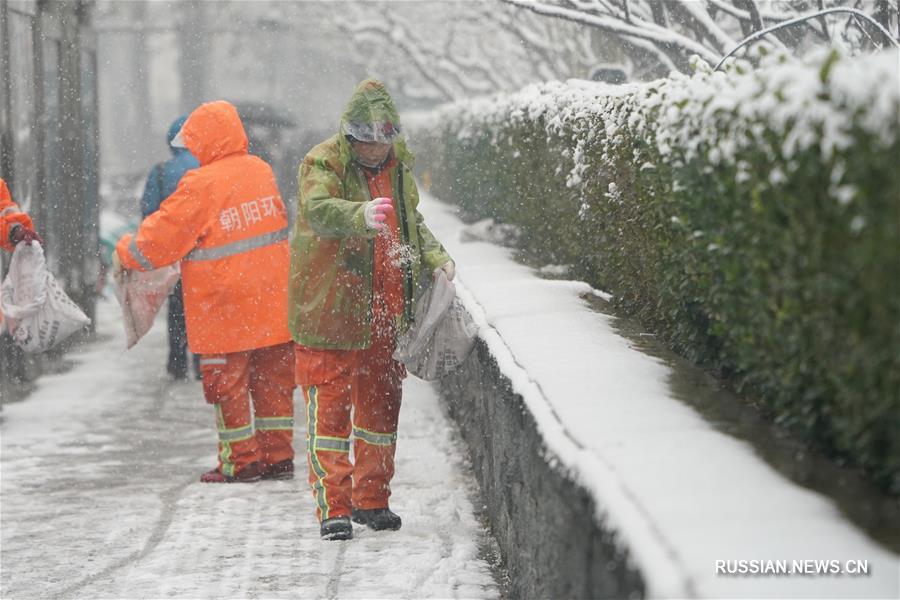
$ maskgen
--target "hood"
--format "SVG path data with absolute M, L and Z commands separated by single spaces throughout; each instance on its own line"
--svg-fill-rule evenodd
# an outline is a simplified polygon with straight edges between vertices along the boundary
M 236 108 L 226 101 L 215 101 L 203 104 L 192 112 L 181 130 L 181 137 L 186 147 L 197 159 L 202 166 L 233 154 L 246 154 L 248 150 L 248 140 Z
M 389 122 L 395 125 L 399 129 L 400 123 L 399 114 L 392 100 L 383 83 L 374 79 L 366 79 L 360 83 L 354 91 L 341 118 L 341 135 L 336 136 L 341 160 L 344 164 L 348 164 L 352 159 L 353 153 L 350 144 L 343 135 L 346 130 L 345 124 L 351 121 L 368 123 Z M 409 168 L 413 165 L 414 159 L 407 147 L 404 138 L 400 136 L 393 141 L 394 156 Z
M 183 115 L 172 122 L 167 133 L 167 142 L 172 153 L 176 154 L 187 151 L 187 149 L 175 147 L 171 145 L 172 142 L 185 123 L 189 115 Z
M 348 123 L 363 123 L 367 124 L 380 123 L 392 123 L 398 130 L 400 123 L 399 115 L 391 97 L 381 82 L 374 79 L 366 79 L 360 83 L 354 91 L 341 118 L 341 131 L 346 132 Z

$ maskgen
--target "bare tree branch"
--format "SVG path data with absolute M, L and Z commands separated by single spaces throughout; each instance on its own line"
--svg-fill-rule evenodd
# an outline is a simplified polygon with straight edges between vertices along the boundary
M 531 11 L 540 14 L 592 26 L 623 36 L 627 36 L 652 42 L 664 47 L 681 49 L 686 53 L 696 53 L 709 62 L 715 62 L 717 58 L 716 54 L 701 44 L 674 31 L 655 28 L 637 27 L 618 19 L 606 18 L 556 6 L 522 0 L 502 0 L 502 1 Z
M 709 40 L 717 52 L 721 53 L 737 44 L 738 40 L 729 35 L 712 19 L 702 3 L 696 2 L 673 2 L 668 4 L 670 11 L 682 17 L 687 24 L 698 32 L 698 37 Z
M 448 101 L 456 98 L 457 94 L 440 78 L 436 76 L 433 69 L 428 64 L 421 60 L 421 56 L 402 39 L 398 39 L 387 29 L 371 23 L 350 27 L 346 22 L 342 22 L 340 26 L 348 35 L 352 35 L 355 39 L 360 40 L 370 39 L 375 43 L 382 43 L 386 36 L 400 49 L 405 51 L 411 64 L 419 75 L 441 94 L 443 99 Z

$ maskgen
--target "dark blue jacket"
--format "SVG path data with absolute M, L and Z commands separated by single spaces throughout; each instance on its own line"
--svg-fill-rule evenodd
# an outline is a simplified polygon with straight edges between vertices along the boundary
M 171 143 L 180 130 L 188 116 L 182 116 L 170 125 L 167 140 L 174 157 L 164 162 L 156 165 L 151 171 L 146 182 L 141 202 L 142 219 L 146 217 L 159 209 L 160 203 L 174 192 L 181 178 L 187 171 L 199 167 L 199 162 L 187 149 L 171 147 Z

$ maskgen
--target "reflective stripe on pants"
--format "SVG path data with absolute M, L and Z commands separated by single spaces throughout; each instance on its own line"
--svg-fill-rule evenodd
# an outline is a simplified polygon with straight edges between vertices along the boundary
M 307 407 L 309 480 L 317 506 L 317 514 L 320 519 L 349 515 L 352 508 L 368 509 L 388 507 L 391 480 L 394 474 L 394 459 L 397 425 L 401 399 L 401 385 L 404 369 L 392 358 L 395 342 L 393 328 L 375 326 L 376 335 L 370 348 L 363 350 L 313 350 L 301 347 L 297 349 L 297 380 L 303 387 Z M 350 463 L 349 451 L 351 433 L 355 434 L 353 445 L 354 463 Z M 353 421 L 351 425 L 351 406 L 353 410 Z
M 317 509 L 317 516 L 320 521 L 340 516 L 350 516 L 350 493 L 352 467 L 349 460 L 349 425 L 346 429 L 346 435 L 335 435 L 334 410 L 322 410 L 320 402 L 321 398 L 318 386 L 308 386 L 303 389 L 307 412 L 307 455 L 309 467 L 309 479 Z M 332 432 L 332 435 L 322 435 L 323 430 Z M 326 407 L 332 402 L 326 397 Z
M 260 462 L 264 466 L 295 458 L 292 446 L 293 424 L 293 400 L 292 395 L 294 384 L 292 344 L 287 343 L 269 347 L 221 355 L 205 355 L 200 359 L 205 399 L 216 406 L 217 429 L 219 436 L 219 469 L 226 475 L 232 476 L 251 463 Z

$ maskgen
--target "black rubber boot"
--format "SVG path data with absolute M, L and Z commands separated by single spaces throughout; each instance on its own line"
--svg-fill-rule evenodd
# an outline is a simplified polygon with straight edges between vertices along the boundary
M 260 462 L 252 462 L 233 476 L 224 475 L 218 468 L 218 467 L 201 475 L 200 481 L 206 483 L 248 483 L 255 482 L 260 480 L 263 468 Z
M 286 460 L 274 464 L 268 465 L 262 474 L 262 479 L 267 480 L 289 480 L 294 478 L 294 464 L 292 460 Z
M 370 509 L 366 510 L 360 509 L 352 509 L 352 520 L 357 523 L 365 525 L 374 530 L 400 530 L 402 523 L 402 519 L 388 508 L 381 508 L 379 509 Z
M 337 517 L 323 520 L 320 527 L 320 536 L 322 540 L 350 540 L 353 536 L 352 525 L 348 517 Z

